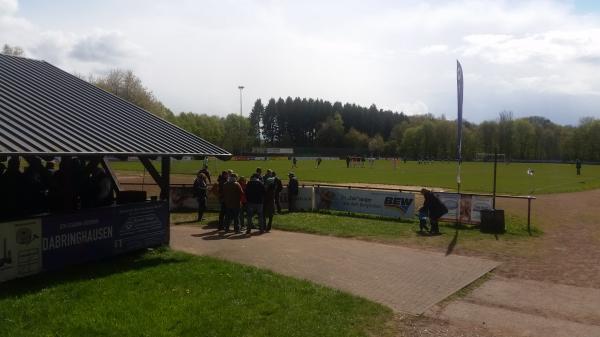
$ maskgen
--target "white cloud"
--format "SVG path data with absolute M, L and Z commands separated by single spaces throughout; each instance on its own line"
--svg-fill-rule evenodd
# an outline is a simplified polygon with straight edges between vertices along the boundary
M 18 8 L 18 4 L 17 0 L 0 0 L 0 17 L 5 16 L 9 16 L 13 15 L 17 12 Z
M 465 79 L 465 118 L 474 121 L 495 117 L 500 110 L 513 110 L 516 116 L 542 113 L 557 116 L 559 122 L 576 121 L 582 115 L 597 115 L 600 104 L 600 78 L 594 75 L 600 71 L 600 15 L 574 12 L 571 2 L 561 0 L 435 1 L 340 0 L 323 2 L 315 0 L 292 2 L 252 0 L 243 2 L 208 0 L 202 2 L 157 0 L 152 2 L 107 0 L 85 6 L 86 12 L 71 12 L 75 6 L 52 4 L 59 16 L 44 12 L 44 18 L 21 17 L 15 0 L 0 0 L 0 42 L 21 45 L 30 56 L 46 59 L 68 70 L 81 73 L 98 72 L 117 67 L 133 68 L 156 95 L 175 111 L 192 111 L 200 113 L 225 114 L 239 110 L 237 85 L 244 84 L 244 111 L 249 111 L 255 99 L 285 96 L 314 97 L 388 107 L 414 114 L 428 113 L 452 115 L 456 110 L 456 84 L 455 59 L 462 61 Z
M 426 103 L 422 101 L 418 100 L 413 102 L 409 102 L 399 103 L 395 105 L 393 110 L 400 112 L 403 112 L 408 115 L 423 115 L 429 113 L 429 109 Z
M 25 18 L 18 16 L 18 4 L 16 0 L 0 0 L 0 42 L 22 47 L 25 51 L 26 55 L 38 59 L 42 59 L 72 71 L 81 73 L 105 71 L 103 68 L 127 67 L 131 64 L 133 59 L 144 55 L 142 49 L 130 41 L 120 31 L 110 31 L 89 27 L 77 32 L 61 30 L 46 30 L 35 25 Z
M 440 53 L 444 53 L 448 51 L 448 46 L 444 44 L 435 44 L 419 49 L 419 53 L 426 55 Z
M 69 54 L 69 56 L 81 61 L 102 63 L 108 65 L 118 63 L 123 60 L 140 56 L 141 52 L 139 47 L 125 38 L 121 32 L 97 30 L 95 32 L 77 38 Z

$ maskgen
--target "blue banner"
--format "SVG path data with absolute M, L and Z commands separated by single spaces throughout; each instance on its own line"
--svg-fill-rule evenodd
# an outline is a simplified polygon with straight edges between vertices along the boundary
M 41 242 L 42 256 L 42 270 L 48 270 L 60 269 L 67 265 L 96 260 L 143 248 L 157 246 L 167 243 L 169 224 L 167 203 L 163 202 L 141 203 L 85 210 L 70 214 L 46 216 L 41 219 L 42 227 L 42 238 Z

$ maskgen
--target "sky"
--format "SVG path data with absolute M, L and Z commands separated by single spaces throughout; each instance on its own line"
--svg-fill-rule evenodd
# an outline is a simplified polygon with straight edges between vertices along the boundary
M 45 60 L 71 73 L 101 75 L 115 68 L 133 70 L 164 104 L 175 112 L 187 111 L 225 116 L 230 113 L 239 113 L 239 85 L 243 85 L 243 113 L 247 116 L 256 98 L 267 100 L 272 97 L 306 97 L 353 103 L 404 112 L 411 115 L 429 113 L 451 119 L 456 118 L 456 60 L 460 60 L 465 75 L 464 118 L 473 122 L 496 119 L 501 111 L 510 110 L 516 118 L 526 116 L 543 116 L 561 124 L 577 125 L 582 116 L 600 118 L 600 1 L 553 0 L 535 1 L 478 1 L 470 0 L 446 1 L 342 0 L 338 1 L 218 0 L 196 1 L 188 0 L 124 0 L 82 1 L 0 0 L 0 43 L 21 46 L 29 57 Z

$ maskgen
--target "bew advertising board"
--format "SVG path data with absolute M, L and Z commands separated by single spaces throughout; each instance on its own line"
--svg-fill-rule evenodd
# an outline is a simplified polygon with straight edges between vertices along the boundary
M 414 217 L 414 205 L 415 201 L 413 193 L 406 193 L 391 191 L 384 191 L 342 188 L 326 187 L 317 187 L 315 190 L 315 205 L 317 209 L 326 209 L 349 212 L 370 214 L 382 216 L 407 219 Z

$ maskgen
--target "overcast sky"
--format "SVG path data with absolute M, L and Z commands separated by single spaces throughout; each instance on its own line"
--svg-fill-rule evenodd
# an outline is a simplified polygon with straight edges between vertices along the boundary
M 456 114 L 456 58 L 462 62 L 465 79 L 464 116 L 474 122 L 496 118 L 501 110 L 512 110 L 515 116 L 541 115 L 563 124 L 576 124 L 584 116 L 600 117 L 600 1 L 324 1 L 180 1 L 172 0 L 34 1 L 0 0 L 0 43 L 23 46 L 28 57 L 43 59 L 71 72 L 102 74 L 113 68 L 132 69 L 171 110 L 223 115 L 239 112 L 239 85 L 244 85 L 244 115 L 248 113 L 257 98 L 300 96 L 377 106 L 411 114 L 432 113 L 454 119 Z

